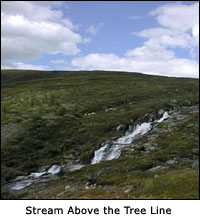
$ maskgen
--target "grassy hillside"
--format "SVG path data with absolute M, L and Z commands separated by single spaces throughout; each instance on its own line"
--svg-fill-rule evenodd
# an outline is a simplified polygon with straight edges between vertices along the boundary
M 1 74 L 1 90 L 2 94 L 1 101 L 1 114 L 2 118 L 1 125 L 2 137 L 1 152 L 2 194 L 3 198 L 89 198 L 198 198 L 199 193 L 198 178 L 198 134 L 199 80 L 193 79 L 152 76 L 136 73 L 97 71 L 37 71 L 15 70 L 3 70 Z M 160 123 L 158 129 L 136 140 L 131 147 L 125 150 L 119 159 L 108 161 L 104 161 L 98 164 L 90 165 L 91 159 L 101 143 L 123 135 L 129 124 L 136 124 L 147 120 L 149 115 L 157 117 L 160 109 L 171 111 L 177 116 L 166 122 Z M 36 184 L 18 192 L 8 190 L 8 183 L 18 176 L 28 175 L 44 166 L 59 163 L 64 163 L 68 161 L 73 161 L 88 165 L 81 169 L 70 173 L 66 172 L 60 177 L 47 183 Z M 169 164 L 166 169 L 149 172 L 148 169 L 157 166 L 165 166 L 166 161 L 177 159 L 175 163 Z M 148 144 L 154 146 L 155 150 L 148 152 Z M 123 125 L 121 129 L 116 129 L 119 125 Z

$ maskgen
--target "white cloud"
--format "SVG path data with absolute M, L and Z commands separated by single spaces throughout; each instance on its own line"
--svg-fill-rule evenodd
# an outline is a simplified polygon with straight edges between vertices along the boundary
M 186 31 L 192 29 L 199 21 L 199 3 L 192 4 L 190 5 L 184 4 L 180 2 L 181 3 L 172 3 L 159 7 L 151 12 L 150 14 L 154 16 L 156 16 L 158 23 L 164 27 L 182 31 Z
M 157 40 L 161 44 L 167 47 L 180 47 L 189 49 L 190 53 L 197 49 L 199 40 L 199 3 L 188 5 L 181 3 L 171 3 L 160 7 L 150 12 L 150 15 L 155 16 L 158 22 L 158 24 L 163 27 L 147 29 L 142 31 L 138 33 L 132 33 L 138 36 L 148 38 L 153 38 Z
M 88 39 L 84 39 L 78 34 L 73 31 L 77 28 L 69 19 L 65 19 L 61 10 L 56 10 L 49 4 L 42 2 L 16 1 L 12 2 L 6 1 L 8 2 L 2 2 L 2 11 L 1 15 L 2 29 L 2 36 L 1 40 L 2 46 L 2 63 L 4 67 L 7 61 L 22 60 L 30 60 L 39 58 L 45 54 L 54 54 L 61 53 L 65 55 L 77 55 L 80 51 L 76 44 L 81 43 L 85 43 L 90 41 Z
M 175 57 L 174 52 L 170 50 L 168 50 L 163 46 L 159 44 L 160 43 L 156 41 L 158 40 L 152 38 L 144 43 L 144 46 L 136 48 L 137 49 L 130 50 L 126 52 L 128 53 L 124 54 L 129 57 L 133 57 L 136 59 L 140 59 L 149 61 L 156 60 L 165 60 L 174 59 Z
M 198 45 L 199 43 L 199 25 L 195 25 L 194 27 L 193 25 L 192 32 L 193 36 L 195 39 Z
M 147 29 L 137 33 L 135 32 L 131 33 L 140 37 L 148 38 L 152 39 L 156 39 L 157 42 L 165 46 L 170 47 L 175 47 L 190 48 L 196 46 L 196 44 L 193 37 L 188 33 L 179 31 L 178 30 L 163 28 L 150 28 L 152 29 Z
M 96 35 L 99 30 L 104 24 L 103 23 L 99 23 L 99 24 L 95 26 L 93 25 L 89 26 L 89 28 L 85 31 L 91 34 L 92 35 Z
M 138 72 L 155 75 L 171 76 L 184 77 L 198 77 L 198 62 L 190 60 L 181 58 L 165 59 L 155 59 L 147 60 L 143 59 L 139 53 L 133 57 L 129 57 L 123 58 L 117 56 L 113 54 L 89 54 L 88 56 L 73 59 L 71 64 L 78 69 L 85 70 L 100 70 L 121 71 Z
M 27 64 L 20 62 L 6 62 L 5 65 L 2 66 L 2 69 L 20 69 L 27 70 L 25 69 L 32 70 L 48 70 L 48 66 L 38 65 Z
M 74 67 L 83 69 L 84 70 L 92 70 L 96 69 L 103 70 L 127 71 L 134 72 L 140 72 L 148 74 L 168 76 L 187 77 L 193 77 L 197 78 L 199 75 L 199 66 L 198 62 L 192 59 L 180 58 L 176 57 L 175 51 L 173 49 L 174 47 L 178 47 L 189 50 L 190 54 L 194 59 L 195 52 L 198 48 L 197 39 L 199 36 L 199 26 L 198 21 L 199 17 L 198 10 L 199 4 L 186 5 L 182 3 L 171 4 L 165 5 L 156 9 L 149 14 L 156 16 L 158 23 L 162 27 L 153 28 L 144 30 L 138 33 L 133 33 L 133 34 L 147 39 L 142 46 L 127 51 L 124 57 L 120 57 L 113 54 L 90 54 L 84 57 L 77 58 L 73 59 L 71 63 Z

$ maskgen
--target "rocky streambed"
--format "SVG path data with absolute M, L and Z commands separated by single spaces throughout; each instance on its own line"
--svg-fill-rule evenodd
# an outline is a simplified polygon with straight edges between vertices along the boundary
M 139 123 L 134 125 L 130 125 L 128 129 L 125 134 L 117 139 L 109 141 L 102 143 L 100 148 L 94 152 L 94 156 L 91 161 L 91 164 L 99 163 L 103 160 L 110 160 L 119 158 L 121 154 L 137 148 L 142 147 L 134 145 L 134 140 L 139 138 L 146 134 L 150 131 L 157 131 L 157 133 L 169 131 L 176 128 L 179 122 L 187 117 L 188 112 L 195 112 L 199 111 L 197 106 L 191 106 L 189 107 L 183 107 L 179 109 L 173 110 L 168 111 L 160 110 L 157 118 L 153 117 L 150 117 L 149 121 Z M 10 190 L 15 191 L 22 190 L 30 185 L 50 181 L 57 178 L 63 174 L 81 169 L 86 165 L 84 164 L 76 163 L 72 161 L 61 164 L 55 164 L 41 168 L 39 171 L 30 173 L 28 176 L 20 176 L 10 182 L 9 187 Z M 155 133 L 154 135 L 149 135 L 149 142 L 142 146 L 145 153 L 148 153 L 155 149 L 152 143 L 153 143 L 155 137 Z M 158 124 L 165 121 L 169 122 L 167 129 L 165 128 L 158 127 Z M 178 159 L 176 158 L 167 161 L 166 165 L 170 164 L 177 163 Z M 164 169 L 166 168 L 162 166 L 158 166 L 150 169 L 149 171 L 153 171 L 157 170 Z M 194 165 L 195 167 L 197 162 L 196 161 Z
M 66 164 L 55 164 L 49 167 L 48 169 L 44 167 L 44 169 L 41 168 L 40 171 L 34 172 L 27 176 L 20 176 L 13 180 L 9 186 L 10 189 L 13 190 L 21 190 L 33 184 L 41 182 L 47 182 L 58 177 L 58 176 L 62 175 L 63 172 L 70 172 L 81 169 L 81 168 L 85 166 L 86 165 L 78 164 L 74 164 L 71 162 L 70 162 Z

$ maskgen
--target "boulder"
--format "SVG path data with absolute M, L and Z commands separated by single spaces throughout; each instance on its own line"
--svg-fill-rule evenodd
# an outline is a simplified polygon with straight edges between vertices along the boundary
M 171 159 L 165 162 L 168 164 L 172 164 L 171 165 L 176 163 L 178 162 L 174 159 Z
M 193 170 L 194 169 L 199 168 L 199 160 L 195 160 L 192 165 Z
M 65 190 L 69 190 L 71 188 L 68 184 L 66 187 L 65 185 Z
M 151 172 L 158 171 L 168 168 L 164 166 L 159 166 L 161 165 L 154 167 L 150 169 L 147 170 Z
M 164 110 L 162 109 L 161 108 L 158 112 L 158 115 L 161 116 L 164 114 Z

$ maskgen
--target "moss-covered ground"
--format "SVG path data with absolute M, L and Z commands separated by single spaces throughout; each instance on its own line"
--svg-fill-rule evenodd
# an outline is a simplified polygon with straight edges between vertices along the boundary
M 195 163 L 199 157 L 199 115 L 198 111 L 187 110 L 192 106 L 199 107 L 199 81 L 196 79 L 153 76 L 135 73 L 96 71 L 87 72 L 53 71 L 46 72 L 42 71 L 3 70 L 1 74 L 2 81 L 1 86 L 1 134 L 2 138 L 1 149 L 1 175 L 2 197 L 6 199 L 10 198 L 31 199 L 47 199 L 51 198 L 62 199 L 75 199 L 79 198 L 90 199 L 129 199 L 152 198 L 193 199 L 199 197 L 199 170 Z M 145 115 L 156 114 L 160 109 L 177 111 L 183 107 L 185 118 L 173 122 L 173 126 L 167 121 L 158 125 L 157 130 L 151 132 L 139 139 L 116 160 L 106 161 L 93 165 L 89 164 L 95 152 L 103 141 L 111 140 L 124 134 L 124 129 L 117 130 L 117 125 L 128 125 L 143 119 Z M 65 162 L 70 160 L 76 161 L 87 165 L 80 170 L 64 174 L 63 176 L 49 182 L 33 185 L 19 192 L 9 192 L 7 183 L 18 176 L 22 176 L 38 170 L 42 166 Z M 155 147 L 154 151 L 140 150 L 139 146 L 145 146 L 149 143 Z M 162 166 L 167 168 L 150 172 L 149 169 L 158 166 Z M 175 163 L 166 165 L 166 161 L 175 159 Z

